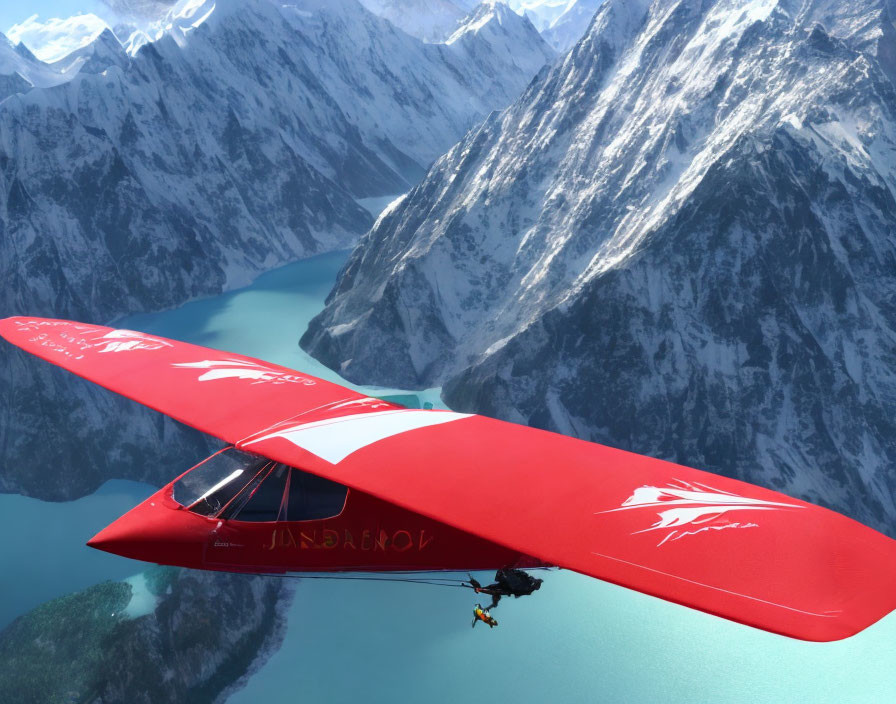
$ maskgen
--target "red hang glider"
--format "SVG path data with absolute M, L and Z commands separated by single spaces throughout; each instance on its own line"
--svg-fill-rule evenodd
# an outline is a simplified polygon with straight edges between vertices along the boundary
M 830 641 L 856 634 L 896 608 L 896 541 L 840 514 L 766 489 L 671 463 L 485 417 L 446 411 L 409 409 L 259 360 L 136 332 L 59 320 L 18 317 L 0 321 L 0 335 L 24 350 L 231 444 L 190 470 L 97 534 L 89 545 L 136 559 L 195 568 L 246 572 L 464 570 L 517 566 L 556 565 L 755 627 L 804 640 Z

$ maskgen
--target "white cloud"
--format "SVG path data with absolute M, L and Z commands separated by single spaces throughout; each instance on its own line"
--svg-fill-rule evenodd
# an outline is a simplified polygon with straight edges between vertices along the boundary
M 111 8 L 114 12 L 124 17 L 128 18 L 156 20 L 164 16 L 167 11 L 177 3 L 177 0 L 100 0 L 106 5 Z
M 22 42 L 41 60 L 51 62 L 58 60 L 93 41 L 108 25 L 96 15 L 87 13 L 78 15 L 64 19 L 54 18 L 42 22 L 37 14 L 33 15 L 19 24 L 13 26 L 7 33 L 8 38 L 15 43 Z

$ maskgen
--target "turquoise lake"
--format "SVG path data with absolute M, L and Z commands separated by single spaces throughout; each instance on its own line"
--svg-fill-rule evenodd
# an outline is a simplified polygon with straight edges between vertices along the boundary
M 106 580 L 117 580 L 129 577 L 142 569 L 138 563 L 85 547 L 86 541 L 102 528 L 151 494 L 155 489 L 148 485 L 130 481 L 114 480 L 106 483 L 94 494 L 75 501 L 63 503 L 52 503 L 12 494 L 0 494 L 0 535 L 7 536 L 0 551 L 4 566 L 0 573 L 0 630 L 17 616 L 46 601 Z
M 297 580 L 284 645 L 228 701 L 234 704 L 314 702 L 488 702 L 731 703 L 850 702 L 865 704 L 896 703 L 896 613 L 845 642 L 822 644 L 800 642 L 752 629 L 573 573 L 549 571 L 542 589 L 531 597 L 504 601 L 494 614 L 500 622 L 498 629 L 470 628 L 472 595 L 465 590 L 413 585 L 339 581 Z M 141 564 L 90 550 L 82 545 L 97 529 L 147 496 L 151 488 L 128 482 L 109 482 L 94 495 L 68 504 L 47 503 L 12 495 L 0 495 L 0 529 L 7 538 L 0 587 L 0 626 L 40 602 L 105 579 L 120 579 L 140 572 Z M 256 357 L 345 384 L 337 375 L 306 355 L 296 344 L 310 319 L 320 310 L 347 253 L 336 253 L 305 260 L 266 274 L 245 289 L 191 303 L 169 312 L 131 316 L 115 324 Z M 422 400 L 438 402 L 437 388 L 420 394 Z M 400 391 L 367 387 L 363 390 L 381 395 Z

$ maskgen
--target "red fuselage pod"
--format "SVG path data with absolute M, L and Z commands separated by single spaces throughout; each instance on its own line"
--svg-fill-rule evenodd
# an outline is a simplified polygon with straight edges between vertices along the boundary
M 193 468 L 95 535 L 88 546 L 142 561 L 202 569 L 259 573 L 281 573 L 291 571 L 416 571 L 494 569 L 507 565 L 534 566 L 543 564 L 512 550 L 366 494 L 267 459 L 227 447 Z

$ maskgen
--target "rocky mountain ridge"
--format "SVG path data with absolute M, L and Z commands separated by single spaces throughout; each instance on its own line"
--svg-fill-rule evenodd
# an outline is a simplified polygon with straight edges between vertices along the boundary
M 26 92 L 35 87 L 49 87 L 63 83 L 67 79 L 51 66 L 39 60 L 22 44 L 13 44 L 5 35 L 0 34 L 0 102 L 12 95 Z
M 500 27 L 461 38 L 453 45 L 426 45 L 368 12 L 354 0 L 301 0 L 282 7 L 266 0 L 190 0 L 162 38 L 125 60 L 104 32 L 93 42 L 78 75 L 63 84 L 15 94 L 0 102 L 0 274 L 7 284 L 0 293 L 0 315 L 29 314 L 104 323 L 132 312 L 165 309 L 194 298 L 247 284 L 259 273 L 297 258 L 351 246 L 373 221 L 355 199 L 403 192 L 423 174 L 427 165 L 477 121 L 521 91 L 537 68 L 531 61 L 511 66 L 506 43 L 489 44 L 501 36 Z M 209 448 L 202 438 L 123 399 L 107 400 L 107 394 L 7 347 L 0 358 L 0 384 L 10 391 L 0 411 L 0 489 L 55 499 L 72 498 L 93 490 L 111 476 L 159 483 Z M 54 482 L 31 470 L 35 466 L 67 468 Z M 96 57 L 113 58 L 95 74 L 85 69 Z M 533 56 L 547 48 L 537 35 Z M 516 57 L 529 55 L 518 42 Z M 26 60 L 9 47 L 19 65 Z
M 880 0 L 841 3 L 830 0 L 610 0 L 601 7 L 587 35 L 503 113 L 494 115 L 436 163 L 422 183 L 380 217 L 351 257 L 324 310 L 301 341 L 306 349 L 351 380 L 419 388 L 444 384 L 444 397 L 456 410 L 474 410 L 735 476 L 833 507 L 896 535 L 896 436 L 890 410 L 896 394 L 896 277 L 896 107 L 893 6 Z
M 375 14 L 386 19 L 412 36 L 430 43 L 442 43 L 455 31 L 466 16 L 477 5 L 476 0 L 360 0 L 365 7 Z

